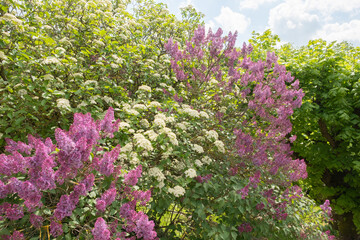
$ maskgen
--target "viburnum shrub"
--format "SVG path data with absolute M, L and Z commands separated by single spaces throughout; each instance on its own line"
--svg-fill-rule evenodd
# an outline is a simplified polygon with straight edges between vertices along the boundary
M 141 238 L 149 240 L 155 239 L 157 234 L 154 230 L 154 224 L 143 211 L 138 211 L 139 207 L 144 209 L 151 196 L 151 190 L 143 191 L 136 187 L 143 170 L 141 165 L 132 170 L 122 171 L 121 166 L 115 164 L 120 151 L 120 145 L 113 148 L 106 146 L 106 138 L 113 138 L 113 133 L 119 129 L 119 120 L 114 121 L 114 110 L 110 107 L 103 120 L 94 121 L 90 114 L 76 113 L 69 131 L 65 131 L 58 128 L 55 132 L 56 145 L 49 137 L 45 140 L 28 135 L 28 144 L 7 139 L 6 151 L 11 154 L 0 154 L 0 215 L 1 239 L 40 239 L 44 236 L 60 239 L 71 239 L 75 238 L 86 239 L 132 239 Z

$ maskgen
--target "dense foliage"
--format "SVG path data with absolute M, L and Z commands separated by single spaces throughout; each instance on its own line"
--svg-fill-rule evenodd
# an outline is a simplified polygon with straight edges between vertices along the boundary
M 4 135 L 0 140 L 4 146 L 7 141 L 4 153 L 0 155 L 0 215 L 0 234 L 12 239 L 20 239 L 51 234 L 53 238 L 108 239 L 231 239 L 332 239 L 327 222 L 332 215 L 328 200 L 319 207 L 304 194 L 296 182 L 307 177 L 305 161 L 291 158 L 290 144 L 294 139 L 290 117 L 295 109 L 300 107 L 304 95 L 297 80 L 279 63 L 275 54 L 268 52 L 261 61 L 252 46 L 244 44 L 242 49 L 235 48 L 236 32 L 223 36 L 222 30 L 205 32 L 200 15 L 191 8 L 184 9 L 181 22 L 168 13 L 165 6 L 149 0 L 119 1 L 58 0 L 54 1 L 7 1 L 2 4 L 0 23 L 5 34 L 1 41 L 1 130 Z M 74 123 L 69 127 L 70 117 L 74 114 Z M 28 136 L 28 143 L 23 143 L 29 133 L 38 137 Z
M 345 43 L 327 43 L 321 40 L 316 41 L 310 41 L 308 45 L 298 49 L 284 49 L 282 56 L 292 74 L 300 80 L 300 86 L 306 92 L 303 102 L 303 106 L 294 113 L 293 119 L 294 129 L 293 133 L 297 135 L 298 139 L 294 144 L 293 149 L 301 158 L 305 158 L 308 164 L 309 183 L 312 196 L 319 200 L 330 199 L 339 230 L 344 239 L 355 239 L 356 233 L 360 234 L 360 195 L 359 191 L 360 183 L 360 164 L 359 160 L 360 154 L 360 61 L 360 50 Z
M 295 155 L 305 159 L 309 176 L 304 183 L 313 198 L 320 202 L 331 198 L 331 205 L 334 211 L 334 225 L 340 232 L 342 239 L 356 239 L 359 235 L 360 226 L 359 221 L 359 170 L 358 166 L 359 150 L 359 125 L 360 121 L 359 108 L 359 88 L 360 68 L 359 61 L 360 47 L 353 47 L 345 42 L 341 43 L 328 43 L 322 40 L 313 40 L 306 46 L 297 48 L 287 44 L 281 46 L 280 48 L 276 47 L 280 39 L 269 30 L 261 34 L 255 33 L 250 41 L 256 49 L 253 53 L 254 58 L 264 59 L 266 51 L 276 51 L 281 63 L 285 64 L 287 68 L 300 81 L 300 86 L 305 92 L 302 107 L 295 110 L 292 120 L 294 129 L 292 133 L 297 135 L 297 139 L 292 145 Z

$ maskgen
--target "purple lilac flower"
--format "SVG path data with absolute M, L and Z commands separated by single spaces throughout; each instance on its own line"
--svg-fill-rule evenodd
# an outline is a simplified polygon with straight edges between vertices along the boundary
M 251 227 L 250 223 L 244 223 L 242 224 L 238 227 L 238 231 L 241 233 L 246 232 L 250 232 L 252 231 L 252 227 Z
M 138 178 L 141 177 L 142 170 L 142 166 L 140 165 L 134 170 L 132 170 L 124 176 L 124 183 L 125 183 L 131 186 L 136 185 L 138 181 Z
M 105 116 L 103 120 L 99 120 L 96 122 L 97 128 L 100 132 L 101 131 L 105 133 L 105 136 L 112 138 L 114 136 L 113 133 L 117 131 L 118 131 L 120 122 L 120 119 L 119 119 L 115 121 L 114 116 L 114 112 L 113 108 L 110 107 L 107 111 Z
M 320 208 L 329 216 L 331 216 L 332 207 L 331 209 L 330 205 L 330 201 L 328 200 L 326 200 L 323 205 L 320 205 Z
M 100 199 L 97 200 L 96 208 L 100 211 L 105 211 L 105 208 L 108 206 L 115 200 L 116 196 L 117 193 L 115 188 L 111 188 L 104 192 Z
M 236 192 L 239 194 L 241 194 L 242 199 L 245 199 L 246 197 L 247 195 L 248 197 L 249 185 L 246 185 L 245 187 L 238 191 Z
M 50 223 L 50 234 L 55 237 L 57 237 L 63 234 L 62 224 L 56 221 L 52 220 Z
M 85 190 L 88 191 L 86 192 L 91 191 L 92 187 L 94 184 L 94 182 L 95 178 L 93 174 L 92 173 L 88 175 L 79 183 L 83 183 L 85 186 Z
M 13 240 L 25 240 L 24 234 L 18 231 L 14 231 L 10 239 Z
M 24 216 L 23 207 L 17 204 L 13 204 L 12 207 L 8 207 L 6 210 L 6 217 L 11 220 L 16 220 L 20 219 Z
M 35 228 L 39 228 L 41 227 L 43 222 L 43 218 L 40 216 L 33 214 L 31 214 L 30 217 L 30 222 Z
M 62 220 L 63 218 L 68 216 L 68 217 L 72 215 L 72 212 L 75 208 L 76 207 L 71 200 L 69 195 L 62 195 L 57 205 L 57 207 L 54 212 L 54 216 L 55 216 L 57 220 Z
M 104 212 L 106 209 L 106 202 L 104 200 L 98 199 L 97 200 L 96 205 L 96 209 L 102 212 Z
M 104 219 L 100 217 L 96 220 L 94 228 L 92 229 L 92 233 L 94 237 L 94 240 L 110 240 L 110 232 L 108 229 L 108 227 Z
M 116 147 L 109 152 L 104 153 L 103 158 L 99 161 L 98 166 L 99 172 L 105 175 L 105 176 L 109 176 L 113 173 L 114 169 L 114 165 L 113 164 L 114 162 L 117 158 L 120 152 L 120 145 L 117 145 Z
M 142 236 L 144 240 L 152 240 L 156 238 L 157 234 L 154 230 L 154 222 L 148 220 L 148 216 L 141 212 L 140 212 L 137 214 L 141 216 L 139 218 L 136 222 L 136 229 L 135 227 L 136 237 L 138 238 L 142 238 Z

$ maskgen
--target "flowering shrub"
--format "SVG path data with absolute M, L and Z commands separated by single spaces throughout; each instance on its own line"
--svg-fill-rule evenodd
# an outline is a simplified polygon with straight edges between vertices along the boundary
M 35 60 L 28 59 L 16 48 L 1 55 L 5 73 L 15 74 L 10 81 L 4 79 L 0 83 L 6 85 L 6 97 L 2 100 L 12 102 L 14 89 L 21 90 L 26 103 L 25 114 L 44 120 L 40 135 L 47 136 L 52 127 L 59 125 L 67 129 L 68 115 L 74 112 L 91 112 L 86 114 L 76 113 L 70 130 L 55 129 L 56 145 L 52 141 L 30 136 L 27 144 L 9 140 L 6 149 L 11 155 L 1 155 L 1 169 L 0 196 L 2 200 L 0 226 L 4 229 L 1 234 L 18 238 L 22 236 L 38 238 L 40 234 L 70 238 L 114 239 L 118 238 L 169 239 L 295 239 L 307 237 L 311 239 L 328 239 L 328 205 L 320 207 L 306 197 L 295 183 L 306 177 L 306 164 L 301 160 L 291 158 L 290 144 L 297 137 L 289 135 L 292 127 L 289 120 L 294 108 L 300 107 L 303 94 L 298 85 L 284 67 L 278 64 L 276 56 L 269 52 L 265 61 L 254 61 L 251 57 L 252 46 L 246 44 L 241 50 L 235 47 L 236 33 L 224 37 L 221 30 L 205 34 L 205 27 L 199 26 L 193 34 L 191 30 L 200 23 L 199 15 L 190 8 L 183 10 L 184 21 L 179 22 L 172 17 L 166 21 L 158 19 L 167 14 L 160 5 L 148 0 L 137 0 L 131 14 L 126 10 L 131 1 L 88 1 L 58 0 L 50 2 L 25 1 L 25 6 L 37 9 L 28 13 L 29 25 L 22 26 L 30 31 L 21 32 L 6 20 L 6 27 L 24 39 L 32 39 L 30 26 L 45 36 L 46 49 L 41 56 L 33 48 L 29 53 Z M 12 109 L 21 108 L 25 101 L 18 101 L 9 107 L 0 109 L 8 118 L 0 120 L 7 123 L 23 112 L 12 114 Z M 103 120 L 95 121 L 90 117 L 90 113 L 94 116 L 106 115 Z M 64 30 L 58 35 L 54 33 L 53 24 Z M 47 11 L 52 18 L 43 23 Z M 11 129 L 4 132 L 7 138 L 13 133 Z M 105 115 L 102 109 L 108 106 L 112 107 Z M 31 72 L 20 71 L 22 65 Z M 63 17 L 64 9 L 72 9 Z M 18 67 L 11 61 L 24 63 Z M 34 80 L 40 73 L 42 81 Z M 33 120 L 27 126 L 35 127 Z M 123 121 L 114 121 L 115 116 Z
M 145 207 L 151 196 L 150 190 L 144 191 L 134 188 L 142 174 L 141 165 L 131 171 L 122 171 L 121 166 L 114 164 L 120 152 L 120 146 L 117 146 L 110 151 L 102 142 L 107 138 L 112 137 L 119 127 L 119 120 L 114 121 L 114 110 L 110 107 L 103 120 L 94 121 L 89 114 L 78 113 L 74 115 L 74 121 L 68 132 L 58 128 L 55 132 L 56 145 L 50 138 L 43 140 L 29 135 L 28 144 L 7 139 L 8 144 L 6 148 L 10 155 L 0 154 L 1 177 L 0 184 L 0 222 L 2 239 L 24 239 L 33 236 L 50 235 L 54 237 L 64 236 L 68 238 L 79 237 L 88 237 L 90 229 L 94 239 L 108 239 L 113 238 L 124 239 L 130 236 L 151 240 L 156 238 L 153 221 L 149 221 L 148 216 L 141 211 L 136 210 L 137 205 Z

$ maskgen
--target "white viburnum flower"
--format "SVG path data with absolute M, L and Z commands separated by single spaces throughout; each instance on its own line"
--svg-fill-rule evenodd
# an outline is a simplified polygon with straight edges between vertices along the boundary
M 148 108 L 143 104 L 136 104 L 132 107 L 135 109 L 140 110 L 145 110 Z
M 156 178 L 158 180 L 156 181 L 163 182 L 161 181 L 165 180 L 165 176 L 162 172 L 158 167 L 152 167 L 154 168 L 150 168 L 148 173 L 150 177 L 151 176 L 152 176 Z
M 209 117 L 209 115 L 204 111 L 200 111 L 199 115 L 200 113 L 200 117 L 202 117 L 208 119 Z
M 197 176 L 196 170 L 195 170 L 191 168 L 185 171 L 185 176 L 189 178 L 193 178 Z
M 179 197 L 184 195 L 185 193 L 185 189 L 183 187 L 179 186 L 175 186 L 174 188 L 170 188 L 169 187 L 168 192 L 172 194 L 176 197 Z
M 203 163 L 208 165 L 209 164 L 213 161 L 210 157 L 206 156 L 204 156 L 201 160 Z
M 202 167 L 203 165 L 203 164 L 200 160 L 196 159 L 198 160 L 195 160 L 195 165 L 199 167 Z
M 155 118 L 154 121 L 154 125 L 157 126 L 161 128 L 165 128 L 166 124 L 164 120 L 159 118 Z
M 121 130 L 125 129 L 130 128 L 130 125 L 126 122 L 120 122 L 119 127 L 119 129 L 123 129 Z
M 134 133 L 134 138 L 136 142 L 136 144 L 138 147 L 142 147 L 144 150 L 151 151 L 153 150 L 153 148 L 150 141 L 145 138 L 142 134 L 138 133 L 136 133 L 135 135 Z
M 210 130 L 205 133 L 207 139 L 210 140 L 217 140 L 218 138 L 218 133 L 214 130 Z
M 7 59 L 7 57 L 3 51 L 0 51 L 0 59 L 5 60 Z
M 155 141 L 157 139 L 158 135 L 155 131 L 151 130 L 149 130 L 147 131 L 143 134 L 148 136 L 148 137 L 151 141 Z
M 156 107 L 161 107 L 161 104 L 160 103 L 156 101 L 151 101 L 153 102 L 149 102 L 151 103 L 147 106 L 149 107 L 153 107 L 158 108 Z
M 71 108 L 70 103 L 68 99 L 60 98 L 61 99 L 57 99 L 57 107 L 60 109 L 66 110 L 70 110 Z
M 57 64 L 55 65 L 62 63 L 55 57 L 51 56 L 46 58 L 41 62 L 46 65 L 53 64 Z
M 203 153 L 204 152 L 203 147 L 197 144 L 193 144 L 193 146 L 192 147 L 195 152 L 199 153 Z
M 224 143 L 222 141 L 218 140 L 214 142 L 214 144 L 217 148 L 219 151 L 219 152 L 224 153 L 225 153 Z
M 138 89 L 138 90 L 142 90 L 147 92 L 151 92 L 151 87 L 150 87 L 146 85 L 141 85 Z
M 150 125 L 147 119 L 142 119 L 140 122 L 141 126 L 146 127 L 144 128 L 148 128 Z
M 133 144 L 132 143 L 128 143 L 123 147 L 121 148 L 121 152 L 128 152 L 132 151 L 133 147 Z

